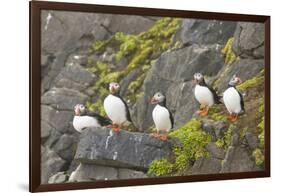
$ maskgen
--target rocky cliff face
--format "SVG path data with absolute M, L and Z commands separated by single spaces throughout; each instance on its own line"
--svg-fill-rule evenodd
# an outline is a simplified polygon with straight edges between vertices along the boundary
M 264 57 L 264 28 L 263 24 L 204 20 L 163 18 L 70 12 L 43 11 L 41 24 L 42 36 L 42 47 L 41 64 L 42 68 L 41 111 L 42 170 L 41 183 L 60 183 L 70 181 L 85 181 L 136 178 L 169 175 L 184 175 L 263 170 L 263 100 L 264 92 L 263 79 Z M 104 115 L 102 103 L 107 93 L 108 82 L 117 81 L 122 85 L 121 94 L 128 102 L 135 127 L 128 128 L 118 134 L 113 134 L 106 128 L 88 128 L 81 135 L 73 129 L 72 122 L 74 104 L 83 103 L 91 110 Z M 230 78 L 235 74 L 239 75 L 244 82 L 239 88 L 244 95 L 246 112 L 235 125 L 230 123 L 225 118 L 227 114 L 223 105 L 217 105 L 212 108 L 209 116 L 205 118 L 197 117 L 194 113 L 199 107 L 193 96 L 192 80 L 194 72 L 200 72 L 206 75 L 206 80 L 222 94 Z M 165 93 L 167 100 L 167 107 L 171 110 L 175 120 L 175 131 L 171 132 L 169 142 L 162 142 L 152 138 L 148 134 L 153 128 L 151 113 L 153 107 L 146 102 L 152 94 L 159 90 Z M 194 146 L 199 151 L 193 151 Z

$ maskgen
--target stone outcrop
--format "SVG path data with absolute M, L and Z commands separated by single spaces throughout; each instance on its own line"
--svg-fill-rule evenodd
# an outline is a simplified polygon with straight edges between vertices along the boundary
M 88 128 L 81 134 L 76 153 L 75 159 L 83 163 L 90 163 L 98 165 L 102 165 L 121 168 L 125 168 L 141 170 L 146 171 L 153 160 L 158 160 L 162 158 L 166 158 L 170 156 L 172 151 L 172 144 L 169 142 L 164 142 L 156 139 L 152 137 L 147 134 L 141 133 L 135 133 L 124 131 L 119 132 L 121 133 L 113 133 L 110 129 L 106 128 Z

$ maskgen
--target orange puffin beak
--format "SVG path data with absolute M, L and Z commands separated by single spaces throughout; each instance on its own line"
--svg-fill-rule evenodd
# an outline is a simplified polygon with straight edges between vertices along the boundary
M 237 80 L 238 78 L 238 84 L 244 83 L 243 82 L 238 76 Z
M 151 97 L 150 102 L 152 104 L 156 104 L 157 102 L 157 100 L 153 97 Z

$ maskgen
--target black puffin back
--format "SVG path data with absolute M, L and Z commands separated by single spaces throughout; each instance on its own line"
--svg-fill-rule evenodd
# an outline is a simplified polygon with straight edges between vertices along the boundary
M 169 116 L 171 123 L 171 129 L 173 129 L 174 123 L 174 119 L 172 114 L 168 108 L 166 106 L 166 97 L 162 102 L 158 103 L 160 106 L 164 107 L 168 110 L 169 114 Z
M 235 88 L 237 87 L 234 87 L 235 89 L 238 93 L 240 97 L 240 102 L 241 108 L 243 111 L 244 112 L 245 112 L 244 103 L 243 95 Z
M 243 95 L 240 93 L 236 87 L 237 86 L 235 86 L 228 84 L 229 89 L 231 87 L 232 87 L 236 90 L 240 97 L 240 102 L 241 108 L 243 111 L 244 112 L 245 112 L 244 103 Z
M 205 79 L 203 79 L 203 81 L 198 84 L 201 86 L 205 86 L 206 87 L 212 92 L 214 99 L 215 104 L 220 104 L 221 103 L 220 98 L 222 97 L 219 97 L 214 89 L 210 86 L 206 84 Z
M 96 113 L 88 111 L 86 111 L 80 115 L 83 116 L 88 116 L 96 118 L 98 122 L 101 126 L 106 126 L 112 124 L 111 120 Z
M 117 97 L 122 101 L 125 106 L 126 114 L 127 121 L 132 122 L 130 114 L 129 109 L 127 104 L 124 100 L 119 94 L 119 93 L 115 94 L 111 94 L 116 97 Z

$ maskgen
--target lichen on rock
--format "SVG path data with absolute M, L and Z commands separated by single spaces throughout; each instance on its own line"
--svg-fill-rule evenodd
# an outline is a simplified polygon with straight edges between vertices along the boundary
M 222 56 L 223 54 L 225 64 L 231 64 L 238 59 L 238 55 L 237 57 L 232 48 L 234 40 L 234 37 L 230 38 L 229 38 L 223 49 L 221 50 Z

